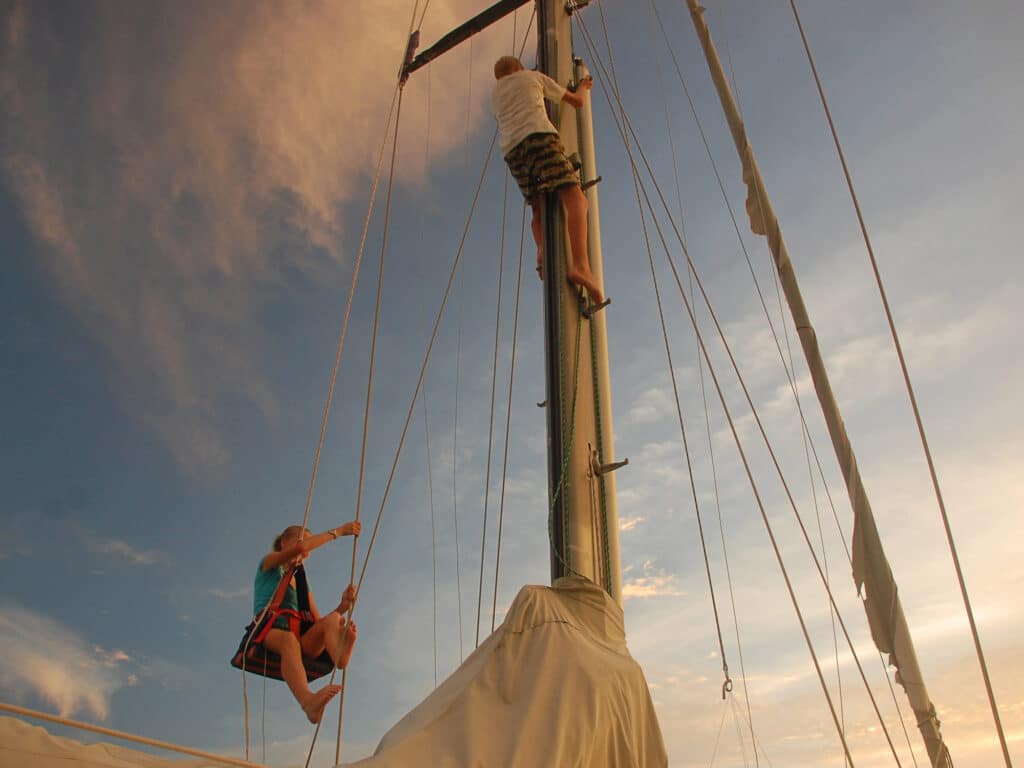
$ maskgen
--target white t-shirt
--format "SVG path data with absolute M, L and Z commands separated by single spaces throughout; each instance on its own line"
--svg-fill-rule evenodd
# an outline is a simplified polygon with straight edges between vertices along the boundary
M 529 135 L 535 133 L 557 133 L 557 129 L 548 118 L 545 108 L 544 98 L 559 103 L 566 92 L 565 88 L 543 73 L 526 70 L 522 70 L 498 79 L 492 97 L 492 103 L 499 124 L 501 149 L 503 157 Z

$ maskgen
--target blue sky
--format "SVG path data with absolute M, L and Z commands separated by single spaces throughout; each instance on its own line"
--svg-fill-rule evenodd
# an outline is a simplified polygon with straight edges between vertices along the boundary
M 412 7 L 408 2 L 144 4 L 14 2 L 1 12 L 0 240 L 3 244 L 2 515 L 0 635 L 9 651 L 0 664 L 2 698 L 157 738 L 237 754 L 243 741 L 241 677 L 226 664 L 250 611 L 252 569 L 278 530 L 301 519 L 330 371 L 396 66 Z M 1024 677 L 1019 660 L 1021 566 L 1015 536 L 1024 499 L 1021 391 L 1019 201 L 1023 13 L 1013 2 L 829 3 L 800 5 L 906 349 L 1015 759 L 1024 759 Z M 1000 757 L 928 477 L 863 245 L 787 2 L 706 3 L 719 50 L 732 61 L 743 114 L 803 287 L 950 746 L 959 766 L 995 765 Z M 360 640 L 346 704 L 345 759 L 356 759 L 460 661 L 474 644 L 504 168 L 493 160 L 426 380 L 429 450 L 418 405 L 359 603 Z M 599 84 L 593 93 L 597 134 L 617 453 L 632 461 L 618 476 L 629 646 L 649 678 L 672 766 L 746 764 L 730 706 L 720 700 L 721 664 L 630 172 Z M 361 514 L 374 520 L 423 354 L 490 136 L 490 62 L 511 45 L 507 22 L 413 77 L 405 92 Z M 606 7 L 625 100 L 665 189 L 676 195 L 666 110 L 676 152 L 688 245 L 807 521 L 817 495 L 837 599 L 889 717 L 904 765 L 911 762 L 854 596 L 837 529 L 819 483 L 812 495 L 795 409 L 742 253 L 674 70 L 645 3 Z M 773 765 L 842 765 L 842 756 L 719 406 L 709 413 L 721 509 L 755 730 Z M 522 584 L 548 581 L 539 288 L 526 249 L 497 616 Z M 309 524 L 316 531 L 354 517 L 382 205 L 370 229 Z M 731 672 L 739 674 L 692 332 L 659 252 L 655 251 L 698 484 Z M 707 339 L 826 667 L 836 670 L 828 607 L 716 338 Z M 657 2 L 734 209 L 743 212 L 738 166 L 683 4 Z M 268 762 L 300 763 L 312 732 L 281 684 L 267 688 Z M 846 653 L 838 654 L 856 764 L 892 764 Z M 504 424 L 520 208 L 510 188 L 496 422 Z M 308 569 L 322 606 L 348 582 L 348 543 L 317 552 Z M 803 400 L 846 537 L 850 515 L 813 399 Z M 422 27 L 431 42 L 478 8 L 479 3 L 433 0 Z M 740 225 L 776 327 L 781 329 L 767 250 Z M 488 509 L 494 529 L 503 433 L 496 428 Z M 489 629 L 495 541 L 487 540 L 483 631 Z M 458 452 L 453 455 L 456 376 L 459 382 Z M 583 17 L 594 35 L 601 29 L 596 6 Z M 797 363 L 797 385 L 810 398 L 806 371 Z

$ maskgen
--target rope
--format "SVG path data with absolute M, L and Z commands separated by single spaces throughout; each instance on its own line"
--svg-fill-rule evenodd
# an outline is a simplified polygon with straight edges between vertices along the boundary
M 362 501 L 366 459 L 366 455 L 372 399 L 377 342 L 382 295 L 384 270 L 389 228 L 394 175 L 396 161 L 403 89 L 400 89 L 392 145 L 391 161 L 386 196 L 373 325 L 372 329 L 369 367 L 367 383 L 356 502 L 356 520 L 361 521 Z M 347 686 L 347 666 L 342 671 L 341 691 L 339 695 L 339 709 L 335 756 L 335 764 L 339 764 L 343 725 L 344 709 Z M 358 536 L 353 537 L 350 576 L 350 583 L 354 581 L 358 550 Z M 350 604 L 348 622 L 351 622 L 353 606 Z M 311 757 L 313 748 L 311 744 L 307 765 Z M 336 670 L 332 670 L 332 681 Z M 313 745 L 317 740 L 314 733 Z
M 708 764 L 709 768 L 713 768 L 714 763 L 720 741 L 721 736 L 724 725 L 725 719 L 729 711 L 727 707 L 723 705 L 723 712 L 719 727 L 717 731 L 710 759 Z
M 509 452 L 510 419 L 511 415 L 513 387 L 515 369 L 520 297 L 527 207 L 524 202 L 522 209 L 521 227 L 513 326 L 513 332 L 511 346 L 511 358 L 506 416 L 503 462 L 495 566 L 494 588 L 492 606 L 491 632 L 495 630 L 498 583 L 500 564 L 504 506 Z
M 497 137 L 497 129 L 493 134 L 472 202 L 469 213 L 449 276 L 442 302 L 435 320 L 432 334 L 426 350 L 403 429 L 390 471 L 369 544 L 357 584 L 357 592 L 361 588 L 374 546 L 394 478 L 401 452 L 414 409 L 425 374 L 427 364 L 438 334 L 440 323 L 449 298 L 456 272 L 460 263 L 468 232 L 476 207 L 487 169 L 490 163 Z
M 690 485 L 712 605 L 719 647 L 722 659 L 724 679 L 722 694 L 724 699 L 727 691 L 732 691 L 732 681 L 729 675 L 717 604 L 698 499 L 691 457 L 679 398 L 678 385 L 676 378 L 653 257 L 639 190 L 640 179 L 634 165 L 633 181 L 649 263 L 663 339 L 672 386 Z M 625 109 L 622 102 L 602 3 L 598 2 L 598 9 L 605 40 L 612 79 L 612 86 L 623 120 L 625 120 Z M 630 152 L 628 137 L 626 137 L 626 152 Z
M 755 765 L 759 765 L 756 747 L 756 737 L 753 726 L 750 699 L 745 670 L 745 665 L 736 606 L 721 506 L 717 472 L 717 466 L 710 424 L 710 415 L 707 398 L 703 359 L 696 348 L 696 357 L 704 417 L 705 431 L 710 462 L 716 512 L 733 621 L 734 634 L 737 646 L 746 710 L 746 718 L 754 747 Z M 666 91 L 659 58 L 655 58 L 666 123 L 666 132 L 669 140 L 676 194 L 679 210 L 680 236 L 684 246 L 686 242 L 686 222 L 679 178 L 679 166 L 672 129 Z M 653 13 L 649 20 L 657 18 L 664 40 L 669 43 L 656 8 L 652 0 L 649 4 Z M 692 275 L 688 275 L 691 301 L 696 301 Z M 680 68 L 669 45 L 678 75 L 682 78 Z M 705 149 L 710 152 L 706 142 Z
M 491 632 L 495 630 L 496 616 L 496 608 L 501 551 L 505 494 L 509 449 L 510 421 L 515 364 L 519 314 L 519 306 L 525 234 L 526 210 L 527 206 L 524 201 L 522 213 L 514 315 L 510 372 L 509 377 L 509 390 L 506 415 L 503 463 L 496 551 L 494 585 L 492 607 Z M 524 37 L 523 42 L 519 49 L 520 57 L 527 41 L 536 15 L 536 6 L 535 4 Z M 513 53 L 516 48 L 518 9 L 513 14 Z
M 437 564 L 436 521 L 432 475 L 432 459 L 430 447 L 427 389 L 425 383 L 422 392 L 422 407 L 426 448 L 428 492 L 431 526 L 432 557 L 433 609 L 433 660 L 434 686 L 437 687 L 438 677 L 437 608 Z M 428 174 L 432 109 L 432 88 L 431 67 L 427 65 L 427 112 L 424 155 L 424 179 Z M 425 326 L 425 223 L 426 219 L 425 210 L 421 208 L 420 236 L 421 288 L 421 327 Z
M 262 768 L 261 764 L 181 746 L 171 743 L 139 736 L 54 715 L 18 706 L 0 702 L 0 710 L 25 717 L 33 718 L 68 727 L 74 728 L 166 750 L 181 753 L 227 765 L 240 766 L 244 768 Z
M 482 528 L 476 628 L 475 647 L 479 647 L 480 637 L 480 621 L 482 606 L 483 580 L 489 497 L 489 491 L 491 468 L 497 365 L 499 347 L 505 240 L 508 198 L 509 174 L 505 174 L 503 188 L 503 204 L 499 244 L 499 259 L 495 330 L 492 364 L 492 381 L 490 399 L 488 436 L 484 491 L 483 524 Z
M 794 0 L 789 1 L 801 38 L 834 142 L 861 231 L 884 309 L 925 456 L 963 602 L 970 626 L 972 636 L 989 703 L 1005 763 L 1008 768 L 1012 765 L 1004 732 L 971 604 L 934 463 L 903 351 L 864 218 L 817 68 Z
M 456 360 L 454 400 L 452 480 L 453 508 L 456 555 L 456 571 L 457 581 L 460 664 L 464 659 L 463 615 L 461 585 L 461 558 L 459 541 L 457 505 L 458 496 L 457 489 L 457 445 L 460 395 L 461 360 L 464 308 L 465 278 L 465 262 L 461 262 L 458 296 Z M 470 38 L 468 47 L 467 86 L 464 145 L 467 158 L 470 142 L 470 129 L 472 86 L 473 52 L 473 39 Z

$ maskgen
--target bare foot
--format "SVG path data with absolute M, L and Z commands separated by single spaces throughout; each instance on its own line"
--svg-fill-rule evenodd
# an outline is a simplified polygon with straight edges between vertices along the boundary
M 341 642 L 339 652 L 336 658 L 336 666 L 341 669 L 346 669 L 353 651 L 357 633 L 357 629 L 354 621 L 350 621 L 342 626 L 340 630 Z
M 542 254 L 539 250 L 537 256 L 537 261 L 536 270 L 540 279 L 543 280 L 544 278 L 543 261 Z
M 604 300 L 604 295 L 597 283 L 592 274 L 571 270 L 567 273 L 567 277 L 571 283 L 584 287 L 587 291 L 592 302 L 596 304 L 601 304 Z
M 316 724 L 320 722 L 327 704 L 332 699 L 341 691 L 341 685 L 328 685 L 312 694 L 307 702 L 302 705 L 303 710 L 310 722 Z

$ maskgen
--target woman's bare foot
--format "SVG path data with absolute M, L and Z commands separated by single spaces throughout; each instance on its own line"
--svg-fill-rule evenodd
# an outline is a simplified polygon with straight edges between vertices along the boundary
M 570 270 L 567 274 L 567 278 L 572 283 L 584 287 L 587 291 L 592 302 L 596 304 L 604 303 L 604 295 L 597 283 L 592 274 Z
M 354 621 L 349 621 L 340 628 L 340 646 L 338 655 L 335 658 L 336 666 L 341 669 L 346 669 L 352 654 L 357 634 L 357 629 Z
M 302 709 L 311 723 L 316 724 L 320 722 L 324 711 L 329 701 L 341 691 L 341 685 L 328 685 L 316 692 L 311 694 L 309 699 L 302 705 Z

